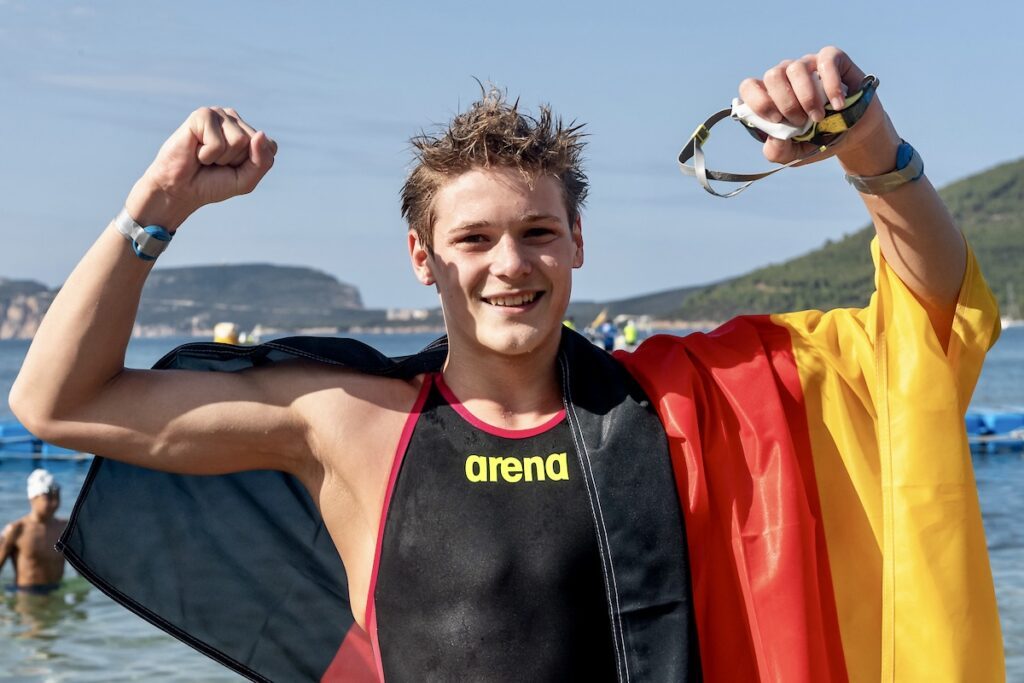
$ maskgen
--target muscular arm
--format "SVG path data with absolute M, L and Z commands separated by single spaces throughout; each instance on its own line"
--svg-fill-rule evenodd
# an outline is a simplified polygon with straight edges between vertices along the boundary
M 890 267 L 910 289 L 928 312 L 933 327 L 944 347 L 948 343 L 958 295 L 966 267 L 966 248 L 962 235 L 926 176 L 884 195 L 861 195 L 877 232 L 882 253 Z M 833 47 L 826 47 L 817 53 L 792 61 L 784 61 L 766 72 L 762 80 L 748 79 L 740 85 L 740 96 L 762 117 L 777 121 L 784 119 L 800 126 L 810 117 L 820 120 L 824 113 L 824 102 L 812 84 L 812 73 L 819 73 L 826 94 L 830 99 L 841 98 L 843 83 L 852 91 L 859 87 L 865 73 L 844 53 Z M 865 114 L 834 150 L 847 174 L 875 176 L 894 170 L 900 138 L 876 96 Z M 813 150 L 810 146 L 768 139 L 763 151 L 769 160 L 784 163 Z
M 297 472 L 308 452 L 303 418 L 294 406 L 301 395 L 313 390 L 309 371 L 298 366 L 238 373 L 198 373 L 126 370 L 123 365 L 143 286 L 152 264 L 136 257 L 125 240 L 112 225 L 103 232 L 62 287 L 35 336 L 10 396 L 11 409 L 29 429 L 47 441 L 160 469 L 192 473 L 213 473 L 266 467 Z M 162 147 L 156 159 L 132 190 L 125 204 L 129 212 L 141 225 L 158 224 L 173 232 L 198 207 L 251 191 L 272 165 L 276 146 L 263 133 L 257 133 L 230 110 L 203 109 L 193 113 Z
M 966 268 L 966 244 L 950 213 L 927 177 L 923 177 L 884 195 L 860 195 L 871 216 L 885 260 L 896 274 L 912 291 L 927 311 L 933 327 L 944 348 L 948 345 L 957 299 Z M 876 101 L 861 123 L 873 126 L 873 134 L 865 137 L 864 143 L 839 154 L 839 160 L 848 175 L 875 176 L 890 172 L 895 168 L 896 152 L 900 139 L 892 124 Z

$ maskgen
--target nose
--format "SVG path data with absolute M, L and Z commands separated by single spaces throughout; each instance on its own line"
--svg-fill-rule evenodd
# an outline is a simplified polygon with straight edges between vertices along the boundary
M 517 278 L 529 274 L 532 268 L 526 248 L 512 235 L 504 234 L 492 250 L 493 258 L 491 270 L 494 275 L 506 278 Z

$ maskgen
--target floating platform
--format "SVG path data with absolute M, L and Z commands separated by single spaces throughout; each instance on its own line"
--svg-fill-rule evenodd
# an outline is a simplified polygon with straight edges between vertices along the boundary
M 1010 408 L 982 408 L 970 409 L 965 416 L 965 423 L 971 448 L 975 452 L 993 453 L 1003 451 L 1024 452 L 1024 407 L 1012 407 Z
M 0 422 L 0 460 L 86 460 L 92 457 L 91 455 L 53 445 L 43 441 L 32 434 L 23 426 L 15 421 Z

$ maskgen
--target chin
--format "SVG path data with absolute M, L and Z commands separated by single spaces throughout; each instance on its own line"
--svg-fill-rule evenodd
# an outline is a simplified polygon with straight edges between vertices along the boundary
M 533 353 L 545 348 L 552 339 L 555 331 L 542 332 L 536 329 L 529 329 L 520 331 L 492 334 L 482 334 L 478 339 L 478 343 L 490 351 L 509 356 L 521 356 Z M 557 348 L 557 340 L 553 344 Z

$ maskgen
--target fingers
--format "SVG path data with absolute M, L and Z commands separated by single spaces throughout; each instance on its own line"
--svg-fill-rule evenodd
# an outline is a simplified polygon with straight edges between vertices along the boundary
M 864 78 L 865 74 L 849 57 L 845 52 L 833 46 L 828 46 L 819 51 L 815 57 L 817 69 L 830 102 L 835 109 L 842 109 L 845 103 L 845 94 L 843 90 L 843 86 L 851 93 L 859 89 Z
M 225 151 L 215 163 L 227 166 L 237 166 L 248 160 L 250 152 L 249 148 L 252 135 L 240 124 L 240 120 L 232 110 L 220 110 L 223 117 L 222 127 L 227 147 Z
M 754 112 L 762 118 L 779 124 L 785 118 L 775 105 L 767 90 L 764 81 L 753 78 L 749 78 L 740 83 L 739 90 L 740 99 L 751 107 Z
M 786 121 L 796 126 L 801 126 L 809 119 L 816 122 L 824 119 L 826 99 L 836 111 L 845 107 L 845 90 L 851 92 L 860 87 L 865 73 L 839 48 L 828 46 L 814 54 L 808 54 L 797 60 L 785 60 L 765 72 L 761 80 L 749 78 L 740 83 L 740 97 L 758 116 L 774 122 Z
M 824 116 L 824 101 L 815 82 L 814 71 L 814 62 L 806 57 L 800 60 L 785 60 L 765 73 L 763 81 L 758 82 L 748 78 L 746 91 L 755 98 L 752 102 L 745 96 L 741 96 L 759 116 L 778 122 L 783 119 L 795 126 L 803 126 L 809 118 L 814 121 L 820 121 Z
M 764 82 L 767 93 L 774 106 L 789 123 L 798 126 L 802 125 L 806 122 L 807 114 L 800 101 L 791 81 L 791 75 L 800 70 L 799 62 L 785 60 L 765 73 Z
M 227 145 L 221 130 L 219 114 L 211 108 L 201 108 L 192 113 L 186 123 L 188 127 L 198 144 L 196 154 L 200 163 L 204 165 L 212 165 L 221 154 Z
M 798 100 L 801 114 L 815 122 L 821 121 L 825 115 L 825 97 L 815 73 L 816 69 L 816 61 L 813 55 L 804 58 L 789 65 L 786 70 L 791 89 Z
M 796 60 L 785 60 L 765 72 L 762 79 L 750 78 L 744 80 L 739 87 L 740 98 L 759 117 L 777 123 L 784 121 L 801 128 L 809 120 L 819 123 L 826 115 L 826 103 L 836 110 L 844 109 L 846 93 L 859 90 L 866 74 L 841 49 L 829 45 L 815 53 L 806 55 Z M 763 145 L 764 156 L 771 162 L 784 163 L 809 155 L 817 149 L 813 145 L 769 138 Z M 824 155 L 819 154 L 799 165 L 815 162 L 832 155 L 832 150 Z
M 257 131 L 232 108 L 204 107 L 192 113 L 177 135 L 182 135 L 191 140 L 190 147 L 182 147 L 177 156 L 184 170 L 173 174 L 173 181 L 164 184 L 175 188 L 178 196 L 185 197 L 196 207 L 224 200 L 237 195 L 251 192 L 273 165 L 278 145 L 262 131 Z M 165 159 L 163 165 L 169 165 Z
M 273 165 L 278 145 L 261 131 L 254 133 L 251 137 L 246 161 L 237 168 L 237 193 L 242 194 L 251 192 L 270 169 Z
M 211 165 L 237 167 L 250 160 L 251 142 L 257 132 L 231 108 L 209 107 L 196 110 L 189 119 L 189 126 L 198 143 L 197 158 L 202 165 Z

